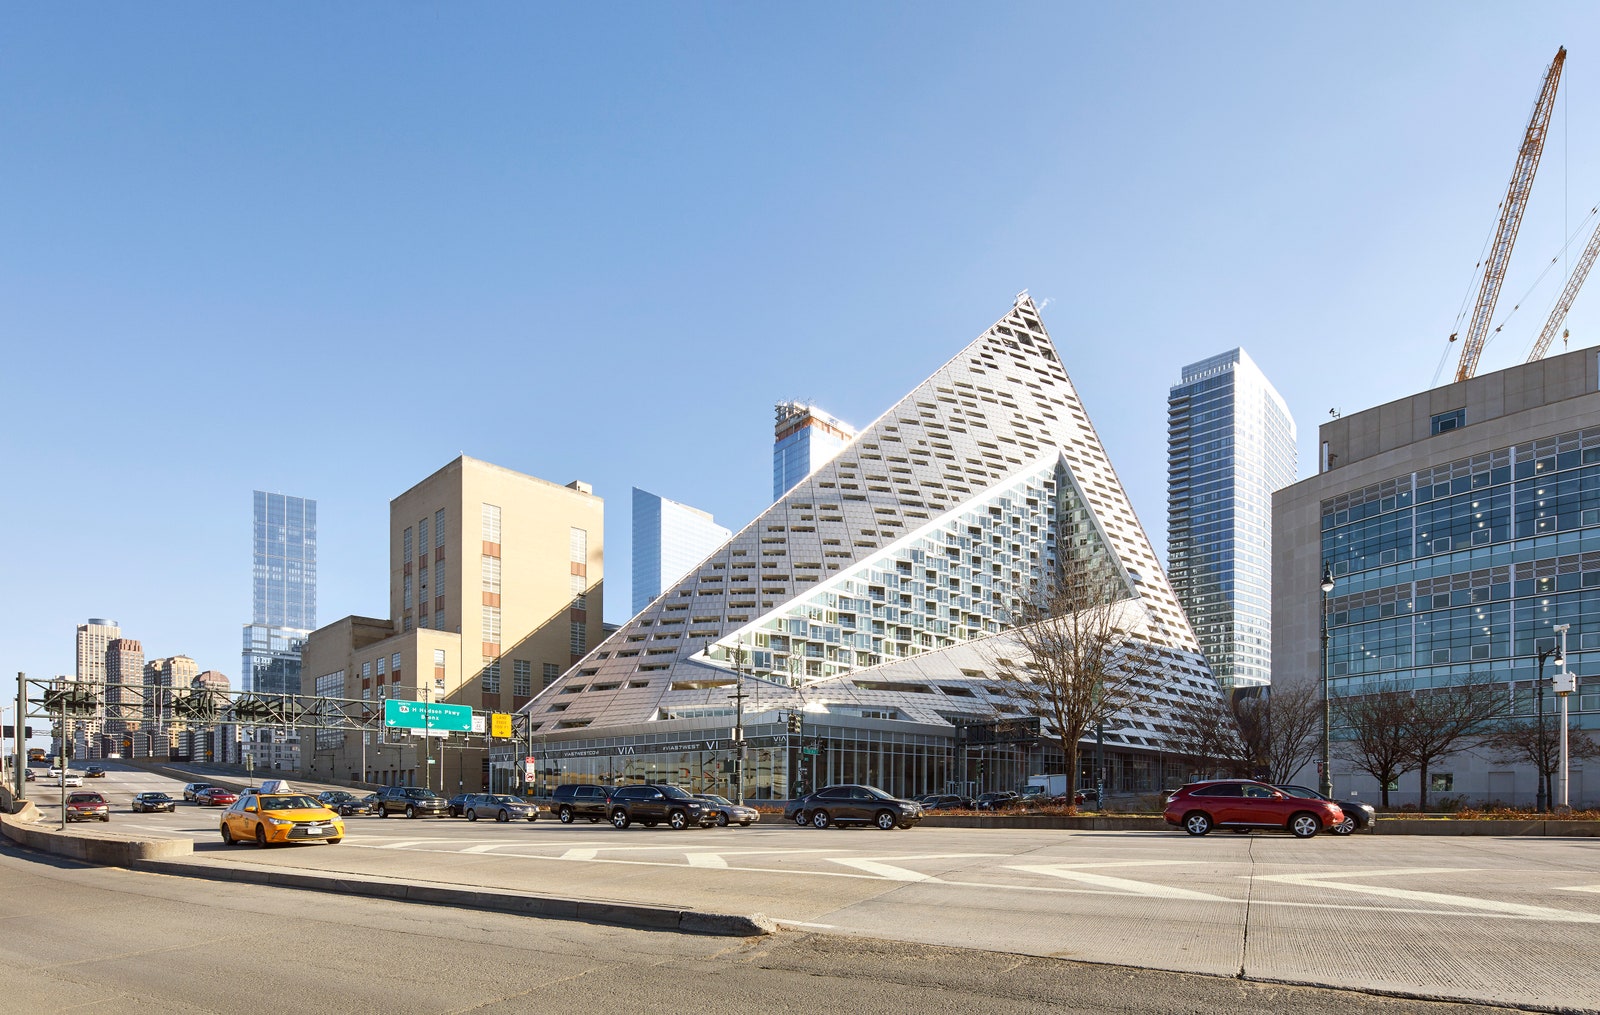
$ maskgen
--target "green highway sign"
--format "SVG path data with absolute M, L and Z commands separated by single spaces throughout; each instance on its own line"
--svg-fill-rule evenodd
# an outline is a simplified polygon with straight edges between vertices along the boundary
M 819 754 L 819 749 L 816 747 L 807 746 L 802 748 L 802 754 L 806 756 L 814 756 Z
M 385 702 L 384 722 L 387 726 L 423 730 L 469 732 L 472 726 L 472 708 L 468 706 L 389 699 Z

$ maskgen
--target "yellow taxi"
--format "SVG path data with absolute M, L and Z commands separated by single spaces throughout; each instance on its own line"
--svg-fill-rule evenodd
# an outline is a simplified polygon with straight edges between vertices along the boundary
M 253 840 L 258 846 L 296 842 L 340 842 L 344 834 L 344 826 L 340 817 L 307 794 L 292 791 L 262 792 L 247 791 L 221 814 L 220 833 L 224 843 L 230 845 Z

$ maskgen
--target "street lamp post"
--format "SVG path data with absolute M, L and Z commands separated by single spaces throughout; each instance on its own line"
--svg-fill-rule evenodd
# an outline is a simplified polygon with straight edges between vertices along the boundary
M 1542 813 L 1547 811 L 1550 800 L 1545 752 L 1547 748 L 1545 736 L 1544 705 L 1544 683 L 1543 672 L 1546 659 L 1552 656 L 1564 664 L 1564 652 L 1560 646 L 1538 651 L 1537 660 L 1536 697 L 1537 717 L 1537 748 L 1534 754 L 1537 761 L 1536 811 Z M 1566 626 L 1562 624 L 1558 629 L 1564 638 Z
M 1324 796 L 1331 797 L 1333 792 L 1330 751 L 1331 705 L 1329 694 L 1329 659 L 1328 601 L 1335 584 L 1330 562 L 1324 560 L 1320 584 L 1322 598 L 1320 646 L 1321 652 L 1321 686 L 1323 713 L 1321 748 L 1321 769 L 1319 781 L 1319 790 Z
M 1561 637 L 1561 643 L 1556 660 L 1561 664 L 1561 675 L 1551 681 L 1560 703 L 1560 808 L 1564 812 L 1570 809 L 1569 794 L 1568 696 L 1575 691 L 1575 678 L 1568 672 L 1566 657 L 1566 638 L 1570 625 L 1562 624 L 1553 626 L 1553 631 Z

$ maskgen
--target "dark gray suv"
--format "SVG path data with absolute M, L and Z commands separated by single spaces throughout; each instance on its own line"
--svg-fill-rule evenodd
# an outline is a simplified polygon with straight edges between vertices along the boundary
M 924 809 L 915 802 L 896 798 L 876 787 L 852 784 L 845 784 L 826 787 L 811 795 L 788 803 L 784 818 L 802 826 L 809 825 L 818 829 L 854 823 L 871 824 L 886 831 L 896 828 L 910 829 L 922 819 Z
M 677 831 L 693 825 L 707 827 L 716 823 L 718 811 L 707 802 L 697 799 L 679 787 L 668 785 L 644 785 L 624 787 L 614 790 L 609 801 L 611 823 L 618 829 L 627 829 L 634 821 L 651 828 L 662 822 Z
M 402 813 L 409 818 L 424 816 L 446 816 L 448 809 L 447 799 L 429 789 L 412 786 L 388 786 L 378 791 L 376 795 L 375 808 L 378 817 L 383 818 L 393 813 Z
M 562 823 L 572 823 L 577 817 L 586 817 L 592 824 L 609 818 L 609 799 L 614 790 L 609 787 L 583 784 L 564 784 L 557 787 L 554 794 L 551 808 Z

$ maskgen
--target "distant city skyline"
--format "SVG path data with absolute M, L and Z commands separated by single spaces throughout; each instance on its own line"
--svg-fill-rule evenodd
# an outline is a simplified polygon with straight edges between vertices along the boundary
M 7 598 L 9 670 L 41 678 L 75 671 L 66 631 L 108 614 L 153 657 L 181 652 L 240 681 L 241 626 L 253 617 L 252 560 L 243 554 L 241 507 L 254 489 L 314 494 L 318 504 L 317 616 L 386 615 L 387 499 L 461 452 L 536 476 L 585 477 L 609 504 L 610 618 L 624 621 L 631 604 L 629 491 L 664 490 L 737 530 L 770 506 L 773 404 L 802 398 L 863 429 L 923 376 L 927 352 L 965 341 L 1020 289 L 1031 290 L 1159 557 L 1164 560 L 1165 397 L 1181 365 L 1243 345 L 1300 419 L 1300 470 L 1315 469 L 1314 423 L 1431 388 L 1506 184 L 1543 71 L 1563 43 L 1569 67 L 1481 371 L 1521 361 L 1576 260 L 1600 154 L 1586 69 L 1600 57 L 1600 8 L 1557 0 L 1522 18 L 1491 4 L 1370 7 L 1382 22 L 1330 7 L 1201 8 L 878 6 L 801 15 L 781 7 L 720 7 L 712 18 L 638 5 L 620 19 L 599 9 L 496 6 L 464 19 L 420 7 L 168 8 L 22 6 L 7 13 L 0 109 L 17 152 L 0 205 L 12 242 L 0 249 L 0 293 L 16 391 L 2 405 L 8 529 L 25 534 L 12 565 L 22 580 Z M 1600 341 L 1600 282 L 1591 279 L 1566 320 L 1574 351 Z M 606 32 L 600 51 L 570 44 Z

